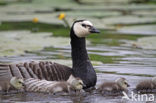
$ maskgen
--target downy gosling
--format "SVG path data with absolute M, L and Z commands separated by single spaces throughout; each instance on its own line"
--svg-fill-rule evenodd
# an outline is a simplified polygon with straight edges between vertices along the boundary
M 116 93 L 124 91 L 127 92 L 128 90 L 127 89 L 130 85 L 128 83 L 125 78 L 119 78 L 117 79 L 113 82 L 105 82 L 99 86 L 97 90 L 101 93 L 103 94 L 108 93 Z
M 144 91 L 145 92 L 150 91 L 150 92 L 155 89 L 156 89 L 156 77 L 152 77 L 154 78 L 147 80 L 143 80 L 136 85 L 136 90 L 139 91 Z
M 23 89 L 24 87 L 24 83 L 23 79 L 15 77 L 13 77 L 9 80 L 11 81 L 7 81 L 3 82 L 4 83 L 0 85 L 0 90 L 3 91 L 7 92 L 8 93 L 11 88 L 13 88 L 17 90 Z
M 25 80 L 25 90 L 28 92 L 37 92 L 50 93 L 54 94 L 58 92 L 62 92 L 69 93 L 73 91 L 78 91 L 82 90 L 83 86 L 83 81 L 81 79 L 77 78 L 76 78 L 72 75 L 70 75 L 69 79 L 66 81 L 50 81 L 37 79 L 31 78 Z

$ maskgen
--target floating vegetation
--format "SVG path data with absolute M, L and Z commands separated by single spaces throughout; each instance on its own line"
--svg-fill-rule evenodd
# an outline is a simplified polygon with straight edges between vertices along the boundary
M 118 32 L 125 34 L 129 34 L 140 35 L 155 35 L 156 33 L 156 28 L 155 30 L 156 26 L 155 24 L 151 24 L 153 25 L 143 25 L 129 26 L 124 27 L 118 30 Z
M 38 28 L 38 32 L 49 32 L 53 33 L 54 36 L 60 36 L 64 37 L 69 36 L 69 30 L 63 27 L 65 26 L 61 25 L 55 25 L 42 23 L 38 22 L 37 24 L 30 21 L 26 21 L 28 22 L 2 22 L 2 24 L 0 26 L 0 31 L 9 30 L 28 30 L 32 31 L 32 27 L 33 28 L 37 26 Z
M 29 31 L 7 31 L 5 32 L 0 32 L 0 37 L 1 35 L 0 42 L 0 56 L 9 56 L 24 54 L 25 51 L 34 51 L 41 50 L 45 47 L 51 46 L 55 47 L 60 46 L 58 47 L 64 46 L 62 47 L 70 45 L 69 44 L 69 38 L 58 37 L 54 37 L 53 38 L 52 33 L 47 33 L 43 32 L 37 33 L 32 33 Z
M 156 49 L 156 36 L 152 36 L 150 37 L 146 37 L 140 38 L 135 42 L 131 42 L 131 44 L 133 47 L 145 49 Z
M 90 59 L 95 61 L 99 61 L 103 63 L 116 63 L 117 61 L 118 60 L 122 57 L 118 56 L 103 56 L 95 54 L 89 54 Z

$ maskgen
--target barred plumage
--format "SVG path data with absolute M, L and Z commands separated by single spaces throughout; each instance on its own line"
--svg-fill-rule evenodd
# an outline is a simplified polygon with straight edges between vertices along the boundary
M 81 79 L 77 78 L 76 78 L 71 75 L 67 81 L 50 81 L 37 79 L 31 78 L 25 80 L 25 90 L 29 92 L 37 92 L 52 93 L 63 92 L 67 92 L 79 90 L 79 91 L 82 90 L 83 87 L 83 83 Z
M 16 76 L 16 77 L 28 79 L 29 78 L 41 79 L 45 79 L 50 81 L 59 80 L 67 80 L 69 77 L 71 73 L 72 75 L 72 69 L 69 67 L 61 65 L 56 63 L 48 62 L 37 62 L 31 61 L 33 62 L 28 62 L 17 64 L 4 65 L 0 65 L 0 79 L 1 77 L 1 76 L 5 76 L 5 77 L 9 76 L 9 78 Z

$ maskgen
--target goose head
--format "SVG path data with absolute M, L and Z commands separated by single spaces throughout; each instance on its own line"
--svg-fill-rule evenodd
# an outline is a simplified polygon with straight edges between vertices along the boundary
M 96 29 L 90 21 L 86 20 L 78 20 L 74 22 L 72 27 L 73 27 L 74 34 L 78 37 L 81 38 L 81 37 L 85 37 L 90 34 L 93 33 L 100 33 L 100 31 Z
M 69 79 L 67 81 L 75 90 L 79 90 L 83 89 L 84 84 L 82 80 L 80 78 L 76 78 L 72 75 L 70 75 Z
M 24 83 L 23 79 L 15 77 L 12 77 L 10 81 L 10 84 L 16 89 L 22 89 L 24 85 Z
M 115 82 L 121 87 L 125 89 L 128 89 L 126 88 L 130 86 L 125 78 L 118 78 L 118 80 L 117 78 Z
M 153 76 L 152 81 L 154 84 L 155 86 L 156 84 L 156 77 L 154 77 Z

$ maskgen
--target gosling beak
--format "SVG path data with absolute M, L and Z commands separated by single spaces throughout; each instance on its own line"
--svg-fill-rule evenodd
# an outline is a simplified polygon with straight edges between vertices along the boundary
M 131 87 L 130 86 L 127 82 L 127 87 Z
M 92 33 L 100 33 L 100 31 L 94 27 L 92 26 L 91 25 L 89 32 Z
M 23 82 L 22 84 L 23 88 L 25 85 Z

